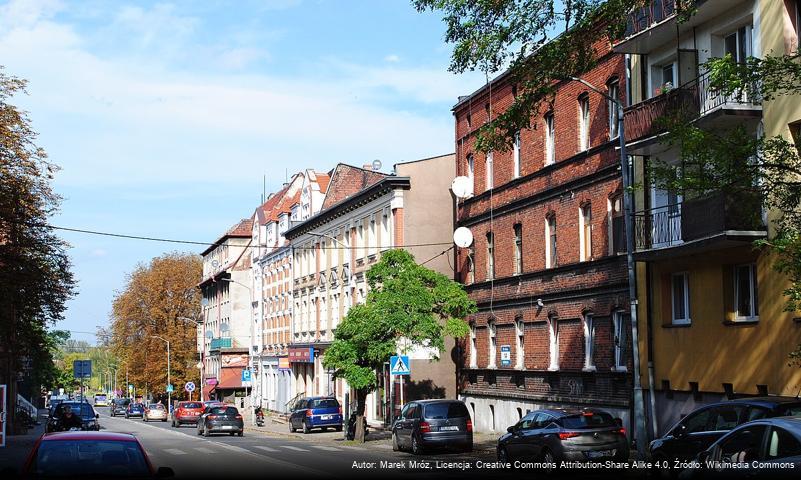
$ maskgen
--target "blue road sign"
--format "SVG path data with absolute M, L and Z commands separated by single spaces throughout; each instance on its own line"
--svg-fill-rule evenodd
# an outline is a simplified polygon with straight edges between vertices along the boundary
M 190 393 L 194 391 L 195 389 L 195 384 L 192 382 L 187 382 L 185 385 L 185 390 Z
M 252 370 L 247 369 L 243 369 L 242 372 L 241 377 L 241 381 L 243 385 L 250 384 L 252 378 L 251 371 Z
M 511 349 L 510 345 L 501 345 L 501 366 L 506 367 L 511 366 Z
M 393 375 L 410 375 L 410 366 L 408 356 L 391 356 L 390 361 L 390 373 Z
M 167 393 L 171 393 L 175 390 L 174 389 L 172 384 L 168 384 L 166 387 L 166 391 Z
M 74 376 L 76 379 L 87 378 L 91 378 L 92 369 L 91 366 L 91 360 L 74 360 L 73 364 Z

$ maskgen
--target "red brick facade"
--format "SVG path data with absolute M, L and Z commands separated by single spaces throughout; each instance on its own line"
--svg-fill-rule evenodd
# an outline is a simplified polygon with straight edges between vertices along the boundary
M 627 410 L 631 393 L 631 376 L 623 368 L 615 368 L 615 340 L 612 317 L 620 315 L 628 332 L 628 302 L 625 257 L 614 252 L 611 207 L 622 191 L 616 138 L 610 139 L 609 102 L 575 80 L 560 83 L 553 103 L 555 163 L 546 166 L 546 125 L 544 117 L 547 108 L 520 134 L 519 175 L 515 179 L 513 152 L 495 152 L 492 159 L 492 189 L 487 188 L 486 154 L 474 151 L 475 133 L 492 112 L 493 117 L 512 104 L 514 87 L 506 74 L 455 106 L 457 175 L 469 176 L 468 155 L 473 157 L 474 196 L 458 203 L 458 225 L 470 228 L 475 239 L 471 249 L 458 249 L 457 274 L 480 309 L 470 320 L 476 340 L 465 340 L 459 391 L 466 398 L 474 397 L 524 400 L 541 403 L 607 405 Z M 596 68 L 582 78 L 601 89 L 617 79 L 619 98 L 625 102 L 624 56 L 607 52 Z M 591 246 L 589 259 L 580 258 L 581 208 L 589 205 Z M 594 330 L 594 370 L 585 368 L 585 314 L 592 314 Z M 589 150 L 580 151 L 580 98 L 589 98 Z M 556 217 L 556 265 L 546 269 L 547 218 Z M 558 369 L 551 365 L 549 318 L 558 323 Z M 516 366 L 518 335 L 516 322 L 523 320 L 523 368 Z M 626 335 L 622 340 L 622 364 L 631 370 L 631 341 Z M 516 228 L 521 229 L 522 272 L 516 272 Z M 493 233 L 494 279 L 488 276 L 488 235 Z M 488 321 L 495 321 L 495 361 L 488 359 L 490 343 Z M 511 366 L 501 365 L 501 346 L 511 346 Z M 474 272 L 471 276 L 469 256 L 473 251 Z M 497 429 L 505 429 L 506 425 L 492 425 Z

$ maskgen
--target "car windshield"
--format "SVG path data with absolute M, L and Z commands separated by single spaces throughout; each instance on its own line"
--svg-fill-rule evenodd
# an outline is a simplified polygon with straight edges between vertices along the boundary
M 143 407 L 143 405 L 139 403 L 134 403 L 130 405 L 130 408 L 134 409 L 138 409 Z
M 150 404 L 148 407 L 149 409 L 164 410 L 164 406 L 160 404 Z
M 571 429 L 596 428 L 610 427 L 617 426 L 613 418 L 610 414 L 603 412 L 588 412 L 586 413 L 568 416 L 560 418 L 558 421 L 564 428 Z
M 238 410 L 234 407 L 218 406 L 220 407 L 214 407 L 210 409 L 210 413 L 216 415 L 223 415 L 232 416 L 238 414 Z
M 203 404 L 199 402 L 188 402 L 181 405 L 181 408 L 194 409 L 199 408 L 203 408 Z
M 94 411 L 90 404 L 84 403 L 61 403 L 57 408 L 56 412 L 56 416 L 64 416 L 64 409 L 69 406 L 72 413 L 79 416 L 83 418 L 90 418 L 94 417 Z
M 455 402 L 445 402 L 441 403 L 433 403 L 425 406 L 424 418 L 431 419 L 445 419 L 469 417 L 469 414 L 464 404 Z
M 311 404 L 311 408 L 338 408 L 340 403 L 335 399 L 328 398 L 324 399 L 316 399 L 312 400 Z
M 31 468 L 34 475 L 45 477 L 80 477 L 95 476 L 104 478 L 109 477 L 146 477 L 151 475 L 143 454 L 137 443 L 133 442 L 81 440 L 42 441 Z

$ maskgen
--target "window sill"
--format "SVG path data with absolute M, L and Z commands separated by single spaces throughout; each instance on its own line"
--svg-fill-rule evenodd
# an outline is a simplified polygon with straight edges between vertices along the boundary
M 551 372 L 555 372 L 559 371 L 559 366 L 557 365 L 555 366 L 549 366 L 547 369 L 547 371 Z
M 728 326 L 738 326 L 755 325 L 759 323 L 759 318 L 758 317 L 754 318 L 746 318 L 735 320 L 724 320 L 721 324 Z
M 582 368 L 583 373 L 584 372 L 596 372 L 597 370 L 598 369 L 594 366 L 586 366 Z
M 662 328 L 688 328 L 692 326 L 692 322 L 688 322 L 684 323 L 674 323 L 666 324 L 662 325 Z
M 617 367 L 612 367 L 611 371 L 614 372 L 620 372 L 624 373 L 628 372 L 628 368 L 624 366 L 615 366 Z

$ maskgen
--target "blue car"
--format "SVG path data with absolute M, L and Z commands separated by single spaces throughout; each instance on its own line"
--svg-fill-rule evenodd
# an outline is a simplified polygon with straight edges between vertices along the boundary
M 128 405 L 125 415 L 125 418 L 136 417 L 142 418 L 144 413 L 144 405 L 141 403 L 133 403 L 133 402 Z
M 291 408 L 291 413 L 289 421 L 289 428 L 291 433 L 301 428 L 306 435 L 313 429 L 320 429 L 325 432 L 328 428 L 333 428 L 337 431 L 342 431 L 343 425 L 342 409 L 337 399 L 333 397 L 306 397 L 298 400 Z

